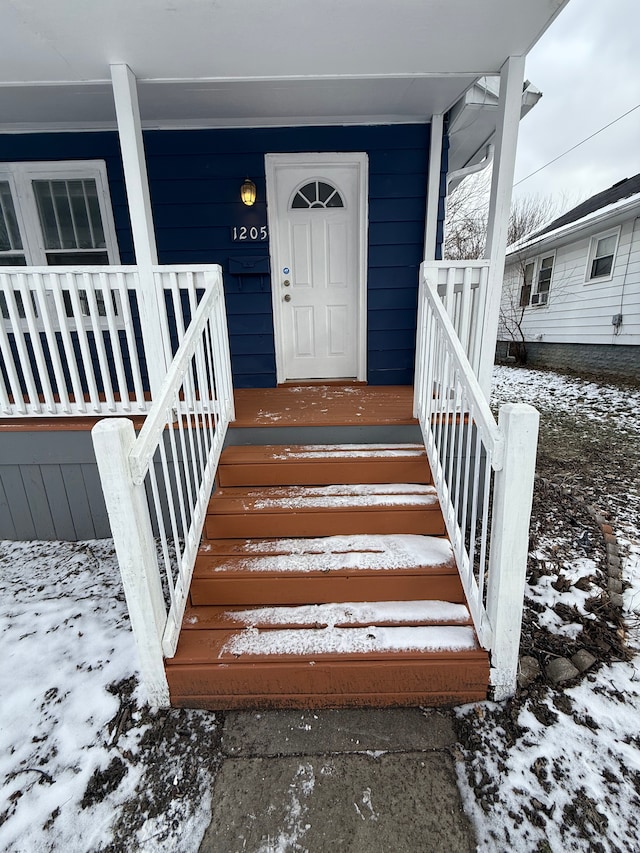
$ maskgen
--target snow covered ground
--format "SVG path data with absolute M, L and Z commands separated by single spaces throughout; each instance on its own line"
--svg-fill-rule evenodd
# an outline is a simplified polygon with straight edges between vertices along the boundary
M 188 756 L 189 743 L 204 730 L 215 743 L 216 716 L 194 712 L 151 713 L 135 694 L 137 675 L 135 651 L 111 540 L 83 543 L 0 543 L 0 624 L 2 656 L 0 662 L 1 719 L 0 724 L 0 850 L 10 853 L 39 853 L 46 850 L 73 853 L 102 850 L 119 837 L 128 837 L 127 846 L 115 849 L 155 851 L 196 851 L 210 817 L 209 787 L 212 776 L 204 758 Z
M 494 405 L 515 401 L 530 402 L 541 411 L 541 433 L 538 469 L 547 478 L 544 498 L 534 508 L 532 535 L 536 540 L 531 562 L 542 569 L 530 573 L 527 591 L 529 624 L 523 634 L 523 645 L 529 642 L 543 663 L 553 656 L 544 634 L 565 639 L 567 652 L 558 644 L 555 649 L 561 656 L 587 639 L 591 625 L 612 632 L 606 614 L 599 623 L 600 589 L 606 582 L 596 535 L 577 499 L 583 499 L 609 516 L 624 560 L 626 641 L 637 652 L 627 661 L 616 661 L 617 649 L 602 648 L 603 664 L 566 689 L 539 682 L 503 707 L 490 703 L 458 709 L 466 765 L 459 765 L 459 780 L 466 808 L 473 821 L 480 851 L 639 851 L 640 845 L 640 671 L 637 653 L 640 648 L 640 418 L 640 391 L 543 372 L 513 368 L 497 368 L 494 375 Z M 563 496 L 564 509 L 551 509 L 550 518 L 558 524 L 552 536 L 543 520 L 554 493 Z
M 219 762 L 220 725 L 216 715 L 202 712 L 151 712 L 137 684 L 136 660 L 111 541 L 82 543 L 0 543 L 0 631 L 3 653 L 0 659 L 0 849 L 9 853 L 124 851 L 196 853 L 210 817 L 210 790 Z M 511 703 L 467 706 L 456 712 L 461 740 L 459 782 L 482 851 L 628 851 L 640 849 L 640 671 L 637 658 L 615 661 L 615 647 L 574 686 L 554 688 L 541 679 Z M 640 391 L 523 369 L 496 369 L 495 403 L 524 399 L 539 407 L 542 413 L 540 472 L 543 482 L 534 517 L 535 546 L 524 639 L 545 663 L 554 648 L 581 642 L 590 627 L 607 626 L 607 614 L 600 611 L 604 548 L 586 514 L 571 502 L 580 495 L 610 517 L 625 560 L 627 641 L 640 650 L 640 487 L 637 480 L 640 451 Z M 562 509 L 555 509 L 549 495 L 563 495 Z

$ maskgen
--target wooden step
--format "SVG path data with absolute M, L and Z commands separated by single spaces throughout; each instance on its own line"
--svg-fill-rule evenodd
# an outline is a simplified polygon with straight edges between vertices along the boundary
M 465 599 L 449 541 L 445 538 L 413 535 L 361 535 L 300 539 L 260 540 L 219 540 L 202 544 L 196 563 L 191 586 L 191 604 L 199 605 L 315 604 L 333 602 L 438 599 L 459 603 Z
M 430 484 L 432 480 L 424 446 L 416 444 L 395 445 L 373 444 L 355 444 L 351 445 L 261 446 L 230 446 L 223 451 L 218 471 L 219 484 L 223 487 L 273 485 L 330 485 L 334 484 L 409 483 Z
M 365 704 L 374 707 L 429 704 L 434 705 L 486 699 L 489 672 L 487 654 L 478 647 L 473 629 L 465 625 L 432 625 L 412 627 L 384 627 L 366 626 L 261 630 L 255 627 L 243 630 L 207 629 L 183 631 L 175 657 L 165 662 L 173 705 L 214 709 L 291 707 L 298 708 L 346 707 Z
M 352 602 L 292 606 L 257 607 L 251 608 L 236 606 L 187 606 L 183 622 L 183 630 L 256 628 L 262 631 L 288 629 L 339 627 L 367 627 L 373 624 L 382 627 L 415 626 L 458 624 L 471 626 L 471 619 L 466 605 L 434 600 L 405 600 L 401 601 Z
M 395 533 L 444 535 L 445 527 L 434 487 L 420 484 L 363 484 L 358 485 L 312 486 L 291 486 L 252 488 L 223 488 L 216 491 L 210 501 L 205 527 L 207 539 L 342 535 L 352 534 Z

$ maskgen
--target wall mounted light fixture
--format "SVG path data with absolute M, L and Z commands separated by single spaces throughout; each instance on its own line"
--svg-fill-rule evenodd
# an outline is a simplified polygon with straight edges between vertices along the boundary
M 252 206 L 255 202 L 257 192 L 255 183 L 251 179 L 247 177 L 241 187 L 241 198 L 243 203 L 248 206 Z

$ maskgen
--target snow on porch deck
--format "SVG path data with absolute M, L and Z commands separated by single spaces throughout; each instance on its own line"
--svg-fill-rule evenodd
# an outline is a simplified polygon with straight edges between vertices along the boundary
M 236 418 L 233 427 L 314 426 L 347 426 L 414 425 L 418 423 L 413 417 L 413 388 L 409 386 L 315 385 L 287 385 L 265 389 L 235 389 Z

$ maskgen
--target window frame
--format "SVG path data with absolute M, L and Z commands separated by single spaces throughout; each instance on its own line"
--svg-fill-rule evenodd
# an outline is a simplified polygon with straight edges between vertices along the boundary
M 8 180 L 11 189 L 27 267 L 46 267 L 53 272 L 57 267 L 48 264 L 44 233 L 41 224 L 33 184 L 37 180 L 95 180 L 98 201 L 104 234 L 108 265 L 119 265 L 120 259 L 115 224 L 110 196 L 106 164 L 103 160 L 71 160 L 63 161 L 0 162 L 0 180 Z M 90 262 L 86 264 L 76 262 L 68 266 L 93 266 Z
M 523 309 L 530 308 L 540 308 L 548 306 L 555 268 L 556 258 L 556 249 L 528 258 L 522 263 L 521 267 L 519 307 Z M 542 270 L 542 262 L 548 258 L 552 258 L 551 273 L 549 280 L 548 290 L 540 291 L 540 274 Z M 533 272 L 530 287 L 529 299 L 527 303 L 523 305 L 523 293 L 526 286 L 526 271 L 529 266 L 533 266 Z M 544 295 L 544 299 L 539 298 Z M 534 303 L 534 297 L 537 297 Z
M 531 258 L 526 260 L 522 263 L 521 272 L 521 278 L 519 302 L 519 308 L 526 308 L 531 306 L 531 297 L 533 294 L 533 288 L 536 276 L 536 258 Z M 530 282 L 527 282 L 527 271 L 529 267 L 533 267 Z M 529 290 L 526 302 L 523 298 L 525 290 L 528 286 Z
M 620 243 L 621 225 L 592 235 L 590 239 L 585 272 L 584 283 L 588 284 L 611 281 L 613 277 Z M 595 276 L 592 273 L 594 262 L 598 259 L 597 252 L 598 242 L 609 237 L 615 237 L 615 246 L 612 255 L 611 268 L 608 274 Z M 600 257 L 609 257 L 609 255 L 604 255 Z

